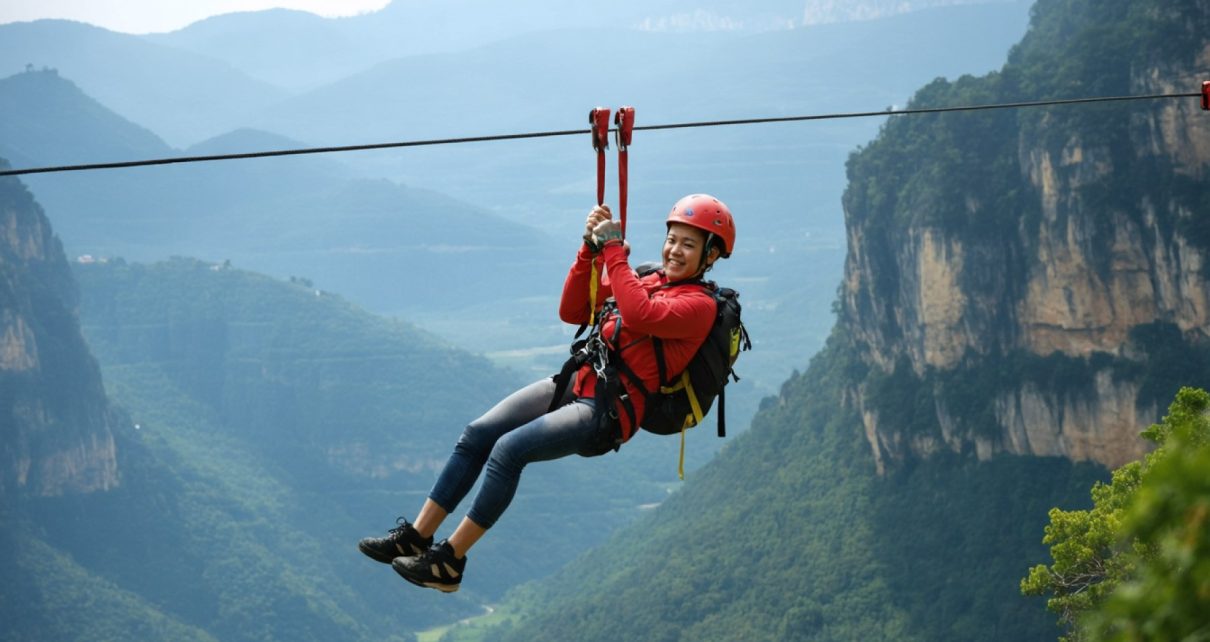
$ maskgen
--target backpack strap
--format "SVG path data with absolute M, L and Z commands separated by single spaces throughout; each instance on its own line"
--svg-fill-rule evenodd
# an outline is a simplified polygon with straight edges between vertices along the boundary
M 553 398 L 547 412 L 552 412 L 559 407 L 559 403 L 565 394 L 573 376 L 588 360 L 590 356 L 586 346 L 589 341 L 585 339 L 574 342 L 571 348 L 571 356 L 566 360 L 558 374 L 551 376 L 556 385 Z
M 725 437 L 725 392 L 726 386 L 720 389 L 718 396 L 717 429 L 717 435 L 721 438 Z
M 653 348 L 658 370 L 658 384 L 661 388 L 668 383 L 667 368 L 664 354 L 663 343 L 661 339 L 652 335 L 651 338 Z

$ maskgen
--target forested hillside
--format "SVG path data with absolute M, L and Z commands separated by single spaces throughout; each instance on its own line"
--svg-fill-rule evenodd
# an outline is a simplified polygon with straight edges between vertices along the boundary
M 845 383 L 863 368 L 838 333 L 805 372 L 786 382 L 779 396 L 767 399 L 749 433 L 725 450 L 661 508 L 547 581 L 519 590 L 503 608 L 516 622 L 492 633 L 490 640 L 833 640 L 856 639 L 933 640 L 949 639 L 1042 640 L 1053 630 L 1053 618 L 1041 606 L 1018 595 L 1017 583 L 1022 567 L 1046 558 L 1040 539 L 1049 506 L 1086 506 L 1088 486 L 1104 474 L 1100 468 L 1059 459 L 1005 457 L 981 464 L 958 456 L 947 456 L 878 477 L 855 410 L 840 403 Z
M 675 469 L 674 450 L 542 466 L 526 474 L 526 491 L 476 557 L 497 570 L 454 598 L 414 591 L 387 568 L 367 560 L 354 547 L 360 537 L 386 531 L 400 514 L 413 516 L 464 424 L 522 381 L 401 321 L 376 317 L 301 278 L 281 281 L 218 264 L 180 258 L 151 266 L 112 261 L 77 262 L 82 330 L 98 359 L 89 355 L 76 329 L 76 357 L 91 367 L 99 396 L 98 360 L 111 399 L 121 406 L 110 450 L 109 476 L 91 485 L 98 493 L 21 499 L 21 487 L 0 496 L 0 538 L 12 544 L 0 556 L 0 568 L 13 592 L 0 594 L 0 614 L 7 626 L 0 639 L 22 640 L 48 633 L 59 639 L 136 636 L 142 639 L 409 639 L 411 632 L 471 615 L 515 584 L 550 572 L 665 495 L 663 482 Z M 75 434 L 61 422 L 34 427 L 35 455 L 71 445 Z M 53 386 L 36 385 L 15 407 L 59 399 Z M 70 476 L 48 485 L 39 472 L 37 490 L 71 488 Z M 73 298 L 76 286 L 60 253 L 61 280 Z M 40 335 L 48 344 L 73 345 L 57 334 Z M 30 278 L 6 261 L 7 276 Z M 22 444 L 22 435 L 6 435 L 6 444 Z M 71 603 L 70 615 L 54 616 Z
M 398 515 L 413 517 L 465 424 L 526 380 L 442 342 L 404 322 L 374 316 L 299 277 L 287 283 L 219 264 L 178 259 L 151 265 L 115 263 L 78 265 L 75 271 L 82 285 L 82 326 L 100 362 L 113 398 L 127 408 L 145 439 L 164 439 L 189 465 L 224 468 L 227 457 L 198 448 L 198 443 L 230 446 L 261 467 L 272 483 L 299 497 L 299 512 L 338 511 L 307 527 L 325 540 L 346 574 L 364 579 L 365 563 L 353 545 L 362 536 L 386 531 Z M 405 605 L 388 617 L 417 628 L 481 600 L 493 600 L 519 582 L 548 573 L 638 514 L 638 506 L 663 500 L 665 481 L 675 474 L 675 442 L 653 440 L 637 443 L 627 456 L 556 462 L 527 469 L 525 491 L 476 556 L 497 570 L 434 611 Z M 355 594 L 388 596 L 403 588 L 389 572 L 356 587 Z M 261 502 L 256 490 L 237 495 Z
M 75 271 L 81 283 L 83 328 L 112 385 L 146 382 L 178 391 L 204 407 L 229 430 L 297 475 L 297 484 L 319 489 L 349 479 L 376 479 L 404 485 L 428 479 L 466 420 L 467 409 L 486 408 L 518 382 L 483 359 L 464 353 L 407 324 L 370 315 L 304 279 L 283 282 L 217 264 L 181 259 L 149 266 L 116 262 L 79 265 Z M 170 403 L 139 410 L 161 413 Z
M 1087 507 L 1087 487 L 1107 474 L 1098 464 L 1125 461 L 1141 451 L 1140 431 L 1159 418 L 1156 404 L 1171 398 L 1178 383 L 1204 386 L 1210 377 L 1201 223 L 1205 218 L 1206 127 L 1194 99 L 1130 107 L 1118 105 L 893 118 L 872 143 L 852 155 L 845 201 L 849 249 L 837 324 L 827 348 L 762 406 L 751 429 L 654 514 L 550 580 L 517 592 L 504 610 L 515 618 L 491 632 L 491 639 L 877 639 L 1048 639 L 1060 634 L 1042 604 L 1017 594 L 1022 571 L 1040 557 L 1046 506 Z M 930 83 L 911 102 L 919 107 L 1108 94 L 1189 92 L 1206 61 L 1210 4 L 1042 0 L 1033 8 L 1031 30 L 999 73 Z

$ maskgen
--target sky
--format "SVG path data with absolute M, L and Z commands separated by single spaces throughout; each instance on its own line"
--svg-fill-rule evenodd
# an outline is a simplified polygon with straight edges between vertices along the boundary
M 0 0 L 0 24 L 48 18 L 70 19 L 88 23 L 114 31 L 129 33 L 147 33 L 173 31 L 210 16 L 227 13 L 278 8 L 297 9 L 328 17 L 347 16 L 378 10 L 387 5 L 390 0 Z

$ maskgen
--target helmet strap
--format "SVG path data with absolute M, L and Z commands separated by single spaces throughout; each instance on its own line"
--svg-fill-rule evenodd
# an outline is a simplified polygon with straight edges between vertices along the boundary
M 699 268 L 697 272 L 697 277 L 703 276 L 708 269 L 712 266 L 707 263 L 707 259 L 714 240 L 717 236 L 711 232 L 706 232 L 706 236 Z

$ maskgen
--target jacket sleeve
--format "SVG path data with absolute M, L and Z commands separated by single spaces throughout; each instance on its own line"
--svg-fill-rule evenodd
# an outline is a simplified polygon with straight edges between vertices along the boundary
M 583 324 L 589 321 L 590 284 L 592 271 L 592 262 L 597 261 L 599 267 L 602 260 L 601 255 L 593 255 L 586 245 L 582 244 L 565 280 L 559 308 L 560 320 L 570 324 Z M 609 285 L 600 283 L 604 270 L 598 268 L 598 291 L 596 303 L 598 311 L 611 292 Z
M 705 293 L 683 296 L 651 297 L 633 270 L 628 264 L 625 252 L 621 246 L 615 244 L 606 246 L 602 252 L 611 282 L 612 292 L 625 325 L 635 332 L 670 339 L 694 338 L 703 337 L 710 332 L 716 312 L 716 304 L 713 298 Z

